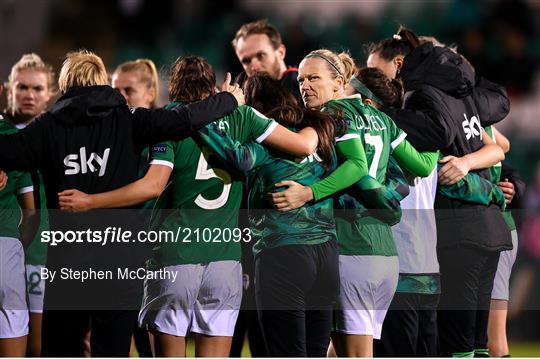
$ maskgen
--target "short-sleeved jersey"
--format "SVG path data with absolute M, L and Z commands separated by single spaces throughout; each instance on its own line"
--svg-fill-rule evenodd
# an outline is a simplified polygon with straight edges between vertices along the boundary
M 38 265 L 44 265 L 46 264 L 48 244 L 41 241 L 41 232 L 49 230 L 49 220 L 48 211 L 46 203 L 46 198 L 45 189 L 43 183 L 43 178 L 41 174 L 39 174 L 39 198 L 35 194 L 36 204 L 36 208 L 39 208 L 40 224 L 35 238 L 29 246 L 25 250 L 25 259 L 27 264 Z M 38 184 L 34 183 L 34 188 L 37 188 Z
M 39 210 L 40 222 L 38 230 L 34 239 L 26 249 L 25 247 L 25 260 L 26 264 L 37 265 L 44 265 L 46 264 L 48 244 L 41 241 L 41 232 L 49 230 L 49 217 L 46 202 L 46 198 L 45 189 L 43 183 L 43 176 L 37 170 L 31 178 L 33 183 L 35 206 Z M 20 124 L 15 127 L 19 130 L 27 126 Z M 35 193 L 37 188 L 39 188 L 39 192 Z
M 318 181 L 330 172 L 335 167 L 336 157 L 326 168 L 317 154 L 313 154 L 301 160 L 275 150 L 269 149 L 257 143 L 249 143 L 242 146 L 231 137 L 226 130 L 219 129 L 216 125 L 209 125 L 207 134 L 201 130 L 199 135 L 203 141 L 211 147 L 220 157 L 229 161 L 247 175 L 249 191 L 248 203 L 249 207 L 249 219 L 253 240 L 257 241 L 253 248 L 255 255 L 269 248 L 291 245 L 311 245 L 323 243 L 336 238 L 333 205 L 332 197 L 313 203 L 307 204 L 297 209 L 282 213 L 274 209 L 268 201 L 268 193 L 276 191 L 275 184 L 283 180 L 290 180 L 295 181 L 303 185 L 308 186 Z
M 33 186 L 30 174 L 17 171 L 11 171 L 7 173 L 8 177 L 8 181 L 6 186 L 0 193 L 0 236 L 5 237 L 18 238 L 20 237 L 18 227 L 21 217 L 21 211 L 16 197 L 27 192 L 33 192 Z M 0 134 L 11 134 L 17 132 L 17 128 L 0 116 Z
M 500 162 L 489 168 L 490 173 L 491 181 L 495 186 L 501 180 L 502 170 L 502 163 Z M 510 231 L 517 229 L 516 224 L 514 218 L 509 210 L 504 210 L 502 214 L 505 221 Z M 492 126 L 489 126 L 484 128 L 487 134 L 496 142 L 496 138 Z
M 499 162 L 489 168 L 490 176 L 490 180 L 493 184 L 497 185 L 501 178 L 502 170 L 502 164 L 503 163 Z M 496 139 L 492 126 L 489 126 L 484 128 L 487 134 L 491 137 L 494 142 L 496 142 Z
M 141 159 L 139 165 L 139 178 L 143 178 L 146 174 L 149 168 L 150 162 L 150 147 L 144 147 L 141 153 Z M 154 207 L 156 202 L 155 198 L 146 201 L 140 205 L 141 211 L 143 213 L 143 217 L 149 221 L 150 217 L 149 215 Z
M 241 204 L 243 175 L 228 170 L 218 158 L 209 148 L 199 145 L 192 137 L 181 141 L 159 143 L 151 147 L 151 165 L 165 165 L 172 168 L 170 182 L 156 205 L 158 222 L 162 222 L 158 229 L 180 232 L 176 243 L 163 243 L 157 248 L 154 256 L 155 264 L 162 266 L 181 264 L 200 263 L 222 260 L 239 260 L 241 251 L 239 242 L 228 241 L 224 232 L 233 230 L 238 227 L 238 213 Z M 238 142 L 262 141 L 271 133 L 277 124 L 249 106 L 241 106 L 231 114 L 217 121 L 217 126 L 227 131 Z M 169 106 L 178 106 L 181 104 L 172 104 Z
M 369 105 L 363 104 L 360 96 L 356 95 L 344 99 L 330 101 L 323 110 L 340 115 L 347 123 L 347 130 L 337 138 L 337 142 L 359 137 L 363 144 L 369 168 L 369 175 L 375 178 L 379 183 L 385 183 L 389 158 L 393 150 L 405 139 L 406 135 L 388 116 Z M 368 217 L 352 221 L 346 216 L 340 216 L 341 210 L 353 210 L 362 207 L 357 201 L 348 195 L 344 195 L 339 199 L 340 209 L 336 221 L 340 254 L 345 255 L 375 255 L 396 256 L 397 252 L 389 226 L 374 218 Z

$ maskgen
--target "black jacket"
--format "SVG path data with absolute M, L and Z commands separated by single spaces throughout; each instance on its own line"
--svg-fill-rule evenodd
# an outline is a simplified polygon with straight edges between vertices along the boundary
M 44 175 L 48 207 L 55 209 L 59 207 L 57 193 L 70 188 L 75 188 L 87 193 L 98 193 L 118 188 L 136 180 L 141 151 L 145 146 L 165 140 L 178 140 L 190 136 L 193 132 L 207 124 L 233 111 L 237 105 L 235 97 L 228 93 L 219 94 L 206 100 L 172 110 L 158 109 L 130 109 L 121 94 L 109 86 L 71 87 L 52 107 L 49 111 L 42 115 L 26 128 L 13 135 L 0 137 L 0 168 L 26 170 L 37 169 Z
M 420 150 L 440 150 L 442 154 L 460 157 L 478 150 L 483 146 L 481 116 L 489 117 L 491 125 L 494 121 L 504 118 L 508 109 L 508 102 L 499 99 L 505 95 L 504 91 L 493 91 L 494 85 L 486 81 L 478 81 L 479 89 L 475 96 L 475 86 L 477 82 L 472 68 L 457 54 L 446 48 L 425 44 L 413 50 L 405 59 L 401 74 L 405 86 L 406 96 L 404 106 L 405 110 L 397 111 L 394 118 L 398 126 L 404 129 L 413 145 Z M 500 210 L 497 206 L 488 206 L 474 205 L 437 194 L 435 203 L 438 235 L 438 248 L 463 244 L 471 245 L 487 250 L 503 250 L 512 248 L 511 238 Z M 481 176 L 489 180 L 489 170 L 475 171 Z M 497 96 L 500 101 L 494 101 Z
M 475 86 L 472 93 L 475 104 L 479 114 L 482 126 L 485 127 L 496 124 L 505 118 L 508 114 L 510 110 L 510 102 L 505 88 L 482 77 L 477 76 Z
M 445 48 L 425 44 L 414 51 L 407 57 L 401 72 L 401 76 L 404 82 L 406 94 L 403 109 L 383 109 L 408 135 L 408 140 L 420 151 L 433 151 L 450 147 L 456 134 L 452 124 L 458 120 L 464 121 L 463 114 L 456 120 L 452 120 L 447 114 L 458 111 L 452 103 L 445 105 L 450 98 L 467 101 L 471 99 L 474 104 L 476 115 L 483 127 L 495 124 L 504 119 L 509 112 L 510 104 L 506 90 L 501 86 L 475 75 L 472 68 L 462 60 L 461 56 Z
M 108 227 L 132 231 L 135 235 L 141 228 L 137 210 L 101 210 L 72 214 L 58 211 L 58 193 L 66 189 L 75 188 L 87 193 L 98 193 L 113 190 L 137 180 L 141 151 L 145 146 L 165 140 L 179 140 L 188 136 L 201 127 L 233 111 L 238 106 L 235 97 L 228 93 L 219 94 L 208 99 L 172 110 L 156 109 L 129 109 L 121 94 L 109 86 L 71 87 L 49 110 L 24 129 L 13 135 L 0 136 L 0 168 L 25 170 L 38 169 L 43 176 L 49 212 L 51 230 L 63 232 L 89 230 L 103 233 Z M 61 243 L 55 246 L 49 246 L 47 268 L 54 270 L 69 268 L 76 270 L 110 270 L 114 276 L 114 280 L 101 280 L 82 283 L 77 281 L 59 280 L 47 284 L 45 303 L 46 309 L 139 309 L 142 286 L 140 280 L 116 280 L 117 269 L 127 268 L 135 269 L 141 267 L 148 253 L 148 244 L 131 243 L 91 243 L 83 242 Z

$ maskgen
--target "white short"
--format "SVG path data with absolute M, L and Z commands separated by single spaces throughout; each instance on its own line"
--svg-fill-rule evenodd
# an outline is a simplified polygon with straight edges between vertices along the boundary
M 513 249 L 511 250 L 501 252 L 495 277 L 494 282 L 491 298 L 497 300 L 509 300 L 509 282 L 513 265 L 516 259 L 518 247 L 518 239 L 517 230 L 511 231 Z
M 334 332 L 359 335 L 370 335 L 376 339 L 380 339 L 383 322 L 397 287 L 399 272 L 399 266 L 398 257 L 374 256 L 351 256 L 339 255 L 340 281 L 340 293 L 339 304 L 335 311 Z
M 41 274 L 41 269 L 45 267 L 44 265 L 38 265 L 26 264 L 26 286 L 28 297 L 29 313 L 43 313 L 43 303 L 45 287 L 45 280 L 42 279 Z
M 29 317 L 26 296 L 24 253 L 21 242 L 17 238 L 0 237 L 0 338 L 14 338 L 27 335 L 29 331 Z
M 237 261 L 218 261 L 205 264 L 187 264 L 164 267 L 168 271 L 176 271 L 177 276 L 174 282 L 170 279 L 154 279 L 145 281 L 143 305 L 139 315 L 139 326 L 176 336 L 186 336 L 189 332 L 193 332 L 213 336 L 233 336 L 234 330 L 242 299 L 242 271 L 241 264 Z

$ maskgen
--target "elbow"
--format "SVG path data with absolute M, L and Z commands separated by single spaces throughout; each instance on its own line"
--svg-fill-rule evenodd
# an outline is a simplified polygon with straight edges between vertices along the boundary
M 317 143 L 305 143 L 299 147 L 297 155 L 301 157 L 306 157 L 312 155 L 317 149 Z
M 355 165 L 356 169 L 354 172 L 353 181 L 354 179 L 353 183 L 359 181 L 366 176 L 369 176 L 367 164 L 362 160 L 360 159 L 352 159 L 348 160 L 350 161 Z
M 22 221 L 26 223 L 35 223 L 35 221 L 39 221 L 40 217 L 39 219 L 38 211 L 36 209 L 32 208 L 33 209 L 24 209 L 22 213 L 23 213 L 23 217 Z
M 417 176 L 422 177 L 426 177 L 430 175 L 434 167 L 434 166 L 432 167 L 425 167 L 420 169 L 416 174 Z
M 500 150 L 498 154 L 498 162 L 502 162 L 505 158 L 505 153 L 503 149 L 501 147 Z
M 493 156 L 492 160 L 491 161 L 491 165 L 501 162 L 505 159 L 505 154 L 503 150 L 499 145 L 494 144 L 492 148 L 493 148 L 492 156 Z
M 243 163 L 238 165 L 238 169 L 243 175 L 247 176 L 248 172 L 254 168 L 253 162 L 248 162 L 250 163 Z
M 503 141 L 505 142 L 501 142 L 499 145 L 502 149 L 504 154 L 508 153 L 510 150 L 510 142 L 508 141 Z
M 145 200 L 148 200 L 156 198 L 160 196 L 162 192 L 157 188 L 152 188 L 152 190 L 148 192 L 147 197 Z
M 227 155 L 226 162 L 227 162 L 233 165 L 235 169 L 236 169 L 245 175 L 247 175 L 250 170 L 254 168 L 254 158 L 246 151 L 242 151 L 238 152 L 234 152 Z
M 165 184 L 164 184 L 160 181 L 153 181 L 149 187 L 148 196 L 147 200 L 159 197 L 165 188 Z

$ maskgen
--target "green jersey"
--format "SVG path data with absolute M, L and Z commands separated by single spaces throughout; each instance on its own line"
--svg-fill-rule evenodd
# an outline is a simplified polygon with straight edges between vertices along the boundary
M 139 178 L 143 178 L 146 174 L 149 168 L 150 156 L 150 147 L 145 147 L 141 153 L 141 161 L 139 165 Z M 143 202 L 140 206 L 141 211 L 146 220 L 149 221 L 150 219 L 148 215 L 154 207 L 156 202 L 155 198 Z
M 49 230 L 49 218 L 48 214 L 43 176 L 39 173 L 37 173 L 38 179 L 39 182 L 33 183 L 34 189 L 39 186 L 39 197 L 34 195 L 35 201 L 36 199 L 35 206 L 39 210 L 40 222 L 39 227 L 35 238 L 25 250 L 25 260 L 26 264 L 37 265 L 44 265 L 46 264 L 48 244 L 41 241 L 41 232 Z M 21 126 L 16 128 L 21 129 Z
M 501 181 L 502 169 L 502 163 L 500 162 L 489 168 L 492 183 L 499 188 L 497 182 Z M 516 224 L 510 211 L 505 209 L 503 212 L 503 217 L 510 231 L 516 230 Z M 496 142 L 496 138 L 492 126 L 489 126 L 485 128 L 486 133 Z
M 47 243 L 41 241 L 41 232 L 49 230 L 49 219 L 43 182 L 43 177 L 39 174 L 40 183 L 39 188 L 39 203 L 36 203 L 36 208 L 39 208 L 40 221 L 40 225 L 37 232 L 36 237 L 26 249 L 25 252 L 26 263 L 34 265 L 46 265 L 47 253 Z
M 223 260 L 239 260 L 241 253 L 240 243 L 230 236 L 238 231 L 238 213 L 241 204 L 243 176 L 237 172 L 227 171 L 221 160 L 208 148 L 199 144 L 191 137 L 181 141 L 156 144 L 151 149 L 151 165 L 160 164 L 172 167 L 171 180 L 155 207 L 159 210 L 157 215 L 161 230 L 170 231 L 176 235 L 176 243 L 161 243 L 155 250 L 154 262 L 159 266 L 202 263 Z M 254 141 L 263 141 L 273 130 L 277 124 L 272 120 L 267 118 L 249 106 L 241 106 L 231 114 L 217 121 L 216 126 L 226 131 L 234 139 L 241 142 Z M 250 234 L 242 233 L 243 239 Z M 175 210 L 166 212 L 165 208 Z
M 18 227 L 21 219 L 21 211 L 17 200 L 17 196 L 29 192 L 33 192 L 33 186 L 31 176 L 27 173 L 16 171 L 7 172 L 8 180 L 6 187 L 0 192 L 0 236 L 4 237 L 19 238 L 20 236 Z M 11 134 L 17 132 L 17 128 L 0 116 L 0 134 Z
M 403 293 L 409 293 L 432 294 L 440 294 L 440 275 L 418 274 L 400 274 L 397 287 L 396 292 Z
M 469 172 L 465 177 L 454 184 L 450 185 L 438 185 L 437 192 L 449 198 L 455 199 L 487 206 L 493 203 L 502 208 L 505 208 L 505 201 L 504 194 L 500 188 L 486 179 L 473 172 Z M 439 164 L 439 171 L 442 167 L 442 164 Z
M 204 143 L 211 147 L 221 158 L 230 162 L 238 169 L 247 175 L 250 191 L 248 200 L 250 212 L 249 218 L 253 239 L 257 241 L 253 248 L 255 256 L 265 249 L 289 245 L 310 245 L 324 243 L 336 237 L 333 208 L 333 200 L 329 198 L 283 213 L 273 209 L 267 198 L 267 194 L 276 190 L 275 183 L 285 180 L 292 180 L 304 185 L 309 186 L 324 177 L 331 168 L 325 168 L 320 159 L 315 153 L 302 160 L 268 148 L 256 143 L 247 143 L 243 145 L 234 139 L 227 130 L 221 129 L 216 125 L 209 125 L 206 131 L 200 131 L 198 135 Z
M 330 101 L 323 110 L 334 113 L 339 113 L 348 124 L 346 132 L 336 139 L 336 142 L 346 141 L 350 139 L 358 138 L 362 141 L 368 163 L 369 175 L 381 183 L 385 183 L 386 179 L 388 161 L 393 150 L 405 139 L 406 135 L 390 118 L 383 113 L 368 105 L 363 104 L 359 95 L 345 99 Z M 373 217 L 367 217 L 355 220 L 351 220 L 348 216 L 337 214 L 336 221 L 339 247 L 341 255 L 373 255 L 396 256 L 397 252 L 390 227 L 381 221 Z M 362 205 L 347 195 L 342 195 L 339 200 L 339 213 L 344 213 L 348 210 L 357 210 Z
M 502 172 L 502 164 L 503 163 L 499 162 L 489 168 L 491 182 L 495 185 L 500 181 Z M 493 130 L 492 126 L 489 126 L 484 128 L 485 132 L 496 142 L 495 134 Z
M 387 165 L 391 152 L 406 138 L 406 133 L 399 129 L 391 119 L 387 115 L 371 106 L 362 103 L 360 96 L 353 96 L 340 100 L 335 100 L 328 102 L 323 111 L 335 113 L 340 112 L 348 125 L 346 132 L 336 139 L 336 142 L 344 141 L 353 138 L 360 138 L 363 144 L 368 163 L 369 175 L 374 178 L 380 183 L 384 183 L 386 179 Z

